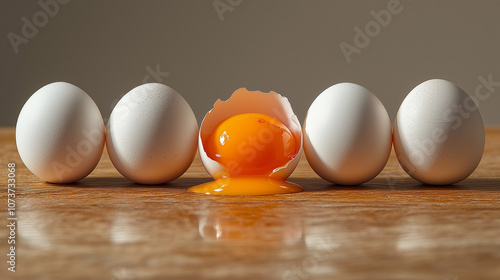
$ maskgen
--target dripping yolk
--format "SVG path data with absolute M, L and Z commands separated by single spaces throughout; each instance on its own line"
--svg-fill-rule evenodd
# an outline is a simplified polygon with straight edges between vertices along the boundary
M 294 158 L 298 151 L 298 146 L 290 130 L 282 123 L 274 118 L 263 114 L 253 113 L 247 113 L 234 116 L 225 120 L 217 126 L 208 140 L 207 151 L 207 155 L 214 160 L 220 163 L 228 171 L 230 176 L 251 175 L 270 175 L 274 169 L 285 166 L 288 162 Z
M 288 128 L 278 120 L 265 114 L 253 113 L 247 113 L 231 117 L 223 121 L 213 130 L 211 135 L 205 140 L 204 147 L 208 157 L 222 165 L 227 170 L 229 175 L 211 182 L 190 188 L 190 191 L 209 194 L 244 195 L 257 195 L 298 192 L 303 190 L 300 186 L 277 179 L 273 179 L 269 176 L 278 168 L 284 167 L 296 156 L 300 149 L 300 144 Z

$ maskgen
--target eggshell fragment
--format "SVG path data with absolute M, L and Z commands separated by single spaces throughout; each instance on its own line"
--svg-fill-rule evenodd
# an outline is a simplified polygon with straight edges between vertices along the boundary
M 351 83 L 342 83 L 331 86 L 321 93 L 314 101 L 309 109 L 303 126 L 304 134 L 304 151 L 310 165 L 319 176 L 332 183 L 344 185 L 357 185 L 371 180 L 381 172 L 388 160 L 391 149 L 391 124 L 386 110 L 378 98 L 367 89 L 359 85 Z
M 20 112 L 16 126 L 16 143 L 19 154 L 27 168 L 42 180 L 53 183 L 68 183 L 80 180 L 90 174 L 100 160 L 104 145 L 104 124 L 99 109 L 90 96 L 81 89 L 69 83 L 63 82 L 55 82 L 42 87 L 31 96 L 25 104 Z
M 257 91 L 249 91 L 243 87 L 234 92 L 230 98 L 225 101 L 217 100 L 212 110 L 207 113 L 201 125 L 198 142 L 200 157 L 207 172 L 215 179 L 226 177 L 229 175 L 223 166 L 209 157 L 206 153 L 204 147 L 204 143 L 218 124 L 228 118 L 239 114 L 248 113 L 259 113 L 268 115 L 278 120 L 288 127 L 295 138 L 296 142 L 301 144 L 301 147 L 297 154 L 287 165 L 274 170 L 270 177 L 278 179 L 286 179 L 293 171 L 299 162 L 302 151 L 302 133 L 300 123 L 293 111 L 290 104 L 286 98 L 272 91 L 268 93 Z
M 173 89 L 165 85 L 157 83 L 150 83 L 141 85 L 133 89 L 123 96 L 112 111 L 107 128 L 107 146 L 110 158 L 116 169 L 125 177 L 135 182 L 143 184 L 159 184 L 168 182 L 180 176 L 188 169 L 194 158 L 197 146 L 198 125 L 192 109 L 183 97 Z
M 483 154 L 485 139 L 484 124 L 480 113 L 475 103 L 467 93 L 451 82 L 440 79 L 433 79 L 424 82 L 415 87 L 406 97 L 399 108 L 393 130 L 394 146 L 397 157 L 402 167 L 411 177 L 425 184 L 440 185 L 446 185 L 458 182 L 468 177 L 477 167 Z

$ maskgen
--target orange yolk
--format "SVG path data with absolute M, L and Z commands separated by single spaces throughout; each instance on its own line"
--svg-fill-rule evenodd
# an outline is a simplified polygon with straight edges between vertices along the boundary
M 270 175 L 275 168 L 281 167 L 294 158 L 298 150 L 293 136 L 289 129 L 283 124 L 277 120 L 267 115 L 254 113 L 248 113 L 234 116 L 227 119 L 217 126 L 208 140 L 207 151 L 207 155 L 224 166 L 231 176 L 248 175 Z
M 300 145 L 286 126 L 276 119 L 266 115 L 257 113 L 247 113 L 230 117 L 219 124 L 208 138 L 204 147 L 208 156 L 223 166 L 229 173 L 228 177 L 190 188 L 190 191 L 209 194 L 244 195 L 259 195 L 297 192 L 301 191 L 303 187 L 270 177 L 276 168 L 283 167 L 296 156 L 300 149 Z

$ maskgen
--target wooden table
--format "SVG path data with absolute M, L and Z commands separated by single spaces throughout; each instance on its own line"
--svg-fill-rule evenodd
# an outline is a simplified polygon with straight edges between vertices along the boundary
M 296 194 L 250 197 L 231 197 L 209 196 L 187 192 L 188 187 L 210 180 L 197 157 L 186 174 L 167 185 L 147 186 L 134 184 L 118 175 L 105 153 L 95 171 L 89 177 L 74 184 L 55 185 L 41 182 L 24 167 L 16 151 L 13 128 L 0 129 L 2 195 L 1 200 L 2 223 L 0 227 L 2 264 L 0 279 L 104 279 L 108 280 L 225 278 L 230 279 L 431 279 L 435 280 L 500 279 L 500 129 L 488 128 L 485 153 L 481 163 L 471 178 L 455 185 L 436 187 L 422 185 L 407 176 L 397 162 L 393 153 L 384 171 L 375 179 L 361 186 L 343 187 L 329 184 L 314 174 L 303 157 L 296 171 L 289 180 L 302 185 L 306 191 Z M 16 235 L 16 273 L 7 271 L 6 256 L 9 252 L 6 238 L 9 234 L 6 190 L 8 162 L 15 162 L 17 183 L 16 214 L 18 225 Z

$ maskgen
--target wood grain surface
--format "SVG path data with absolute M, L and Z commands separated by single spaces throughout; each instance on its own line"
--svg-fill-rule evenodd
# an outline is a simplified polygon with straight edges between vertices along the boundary
M 0 251 L 4 261 L 0 271 L 0 279 L 114 279 L 118 280 L 149 279 L 431 279 L 439 280 L 500 279 L 500 128 L 487 129 L 486 148 L 480 165 L 468 179 L 455 185 L 438 187 L 423 185 L 408 177 L 400 167 L 393 153 L 384 171 L 375 179 L 361 186 L 349 187 L 332 185 L 317 177 L 303 158 L 289 181 L 302 185 L 306 191 L 297 194 L 247 197 L 209 196 L 187 192 L 187 188 L 210 180 L 198 157 L 182 177 L 168 184 L 155 186 L 137 185 L 121 177 L 105 153 L 92 175 L 76 183 L 58 185 L 41 182 L 24 167 L 16 151 L 13 128 L 0 129 L 1 180 L 3 188 L 0 201 L 3 225 L 0 225 Z M 9 272 L 6 262 L 8 253 L 7 162 L 16 162 L 17 193 L 15 214 L 17 218 L 16 247 L 16 273 Z

